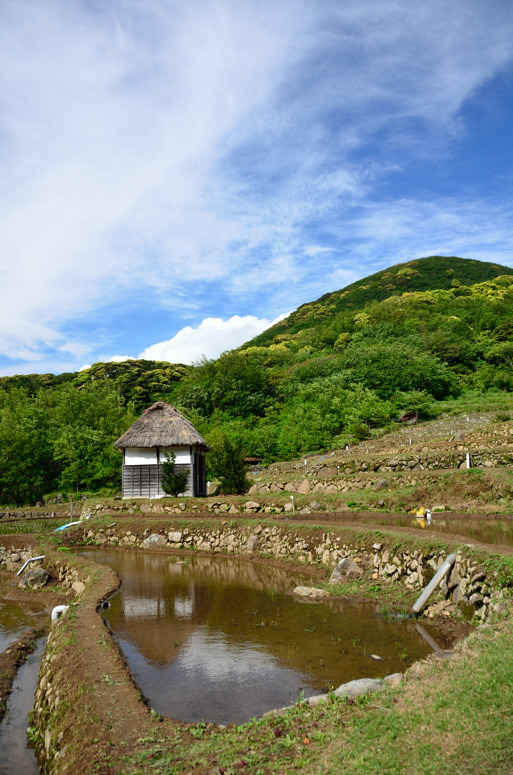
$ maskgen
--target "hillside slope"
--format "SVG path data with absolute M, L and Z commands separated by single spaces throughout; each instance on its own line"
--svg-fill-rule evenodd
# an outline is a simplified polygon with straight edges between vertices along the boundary
M 358 312 L 373 302 L 379 302 L 392 296 L 400 296 L 404 293 L 440 289 L 449 289 L 460 286 L 469 286 L 492 280 L 501 275 L 513 275 L 513 269 L 493 263 L 455 257 L 432 256 L 398 264 L 357 281 L 343 289 L 328 293 L 316 300 L 302 305 L 287 317 L 244 345 L 245 348 L 252 346 L 268 346 L 279 335 L 292 335 L 306 328 L 314 327 L 320 321 L 334 317 L 344 311 Z

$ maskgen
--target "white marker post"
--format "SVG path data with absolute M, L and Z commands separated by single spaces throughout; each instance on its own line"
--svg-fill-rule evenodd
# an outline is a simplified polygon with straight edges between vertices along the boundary
M 295 504 L 294 497 L 292 494 L 290 497 L 292 505 L 292 509 L 294 515 L 295 513 Z
M 471 466 L 470 459 L 470 455 L 467 451 L 466 456 L 466 467 L 468 470 Z

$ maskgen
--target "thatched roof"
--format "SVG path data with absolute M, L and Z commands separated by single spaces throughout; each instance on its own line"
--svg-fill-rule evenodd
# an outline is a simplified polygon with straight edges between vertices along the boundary
M 115 442 L 115 446 L 121 449 L 128 447 L 163 447 L 200 445 L 208 450 L 208 445 L 202 436 L 198 433 L 190 422 L 181 413 L 168 403 L 160 401 L 154 404 L 144 411 L 139 419 Z

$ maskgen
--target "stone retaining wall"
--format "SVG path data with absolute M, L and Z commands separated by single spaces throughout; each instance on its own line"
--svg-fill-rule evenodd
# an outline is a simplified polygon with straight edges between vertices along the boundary
M 83 578 L 81 572 L 72 564 L 68 564 L 64 559 L 62 562 L 56 561 L 53 565 L 52 569 L 57 574 L 55 578 L 64 592 L 70 595 L 80 595 L 83 591 L 86 585 L 89 580 L 89 576 Z M 21 549 L 11 546 L 10 548 L 0 543 L 0 566 L 11 572 L 17 572 L 26 561 L 34 556 L 34 549 L 25 547 Z M 44 560 L 37 563 L 44 566 Z M 31 565 L 27 567 L 35 567 Z
M 16 573 L 24 562 L 34 556 L 33 550 L 28 548 L 21 549 L 11 546 L 10 548 L 0 544 L 0 568 L 4 568 L 8 571 Z
M 381 476 L 371 476 L 367 478 L 357 477 L 336 477 L 320 481 L 312 477 L 294 481 L 255 482 L 249 489 L 249 495 L 274 493 L 327 494 L 336 494 L 365 489 L 383 490 L 388 488 L 388 481 Z M 394 488 L 409 486 L 416 486 L 421 481 L 418 476 L 410 475 L 402 475 L 393 478 Z
M 47 518 L 55 516 L 55 511 L 46 511 L 42 512 L 40 511 L 34 512 L 22 509 L 16 510 L 0 511 L 0 520 L 3 519 L 7 520 L 14 519 L 27 519 L 36 517 L 39 518 Z
M 151 534 L 148 528 L 140 535 L 128 530 L 123 530 L 114 523 L 110 527 L 85 529 L 84 538 L 88 543 L 103 546 L 121 546 L 147 549 L 166 548 L 173 550 L 194 550 L 203 552 L 258 555 L 263 558 L 290 559 L 303 563 L 320 565 L 332 570 L 340 560 L 349 557 L 360 563 L 369 579 L 402 583 L 410 589 L 422 591 L 446 558 L 448 551 L 424 551 L 419 549 L 394 551 L 381 542 L 368 547 L 358 541 L 354 544 L 346 543 L 334 533 L 316 531 L 306 536 L 277 526 L 267 527 L 260 525 L 241 528 L 225 522 L 220 528 L 208 531 L 191 527 L 169 530 Z M 428 616 L 438 613 L 462 615 L 469 619 L 474 616 L 483 621 L 492 613 L 501 610 L 504 592 L 498 585 L 497 576 L 485 572 L 475 559 L 465 556 L 464 549 L 457 554 L 456 564 L 439 588 L 435 603 L 427 610 Z
M 286 467 L 276 464 L 269 466 L 266 473 L 279 476 L 282 481 L 287 481 L 286 473 L 304 472 L 305 478 L 336 477 L 339 469 L 341 473 L 348 475 L 356 473 L 383 473 L 409 471 L 450 470 L 455 470 L 466 467 L 466 452 L 470 453 L 472 467 L 492 468 L 510 466 L 513 462 L 513 454 L 507 451 L 502 452 L 477 450 L 473 451 L 471 448 L 464 447 L 460 449 L 436 454 L 408 454 L 404 452 L 398 455 L 370 456 L 361 455 L 357 458 L 349 457 L 304 466 L 299 460 L 285 465 Z M 295 480 L 290 481 L 294 484 Z

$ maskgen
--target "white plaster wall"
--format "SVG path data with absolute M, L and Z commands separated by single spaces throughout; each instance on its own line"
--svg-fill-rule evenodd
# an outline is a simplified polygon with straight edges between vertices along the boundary
M 157 464 L 156 448 L 125 448 L 125 465 L 140 465 Z M 160 462 L 165 461 L 165 451 L 169 452 L 173 451 L 175 454 L 175 463 L 191 465 L 192 461 L 189 447 L 173 447 L 171 448 L 160 448 Z
M 156 452 L 156 448 L 125 448 L 125 465 L 142 465 L 155 464 L 157 463 Z
M 160 448 L 160 459 L 162 463 L 166 459 L 165 454 L 166 452 L 170 453 L 172 451 L 175 455 L 175 463 L 180 464 L 191 464 L 192 462 L 190 451 L 190 447 L 173 447 L 169 448 Z

